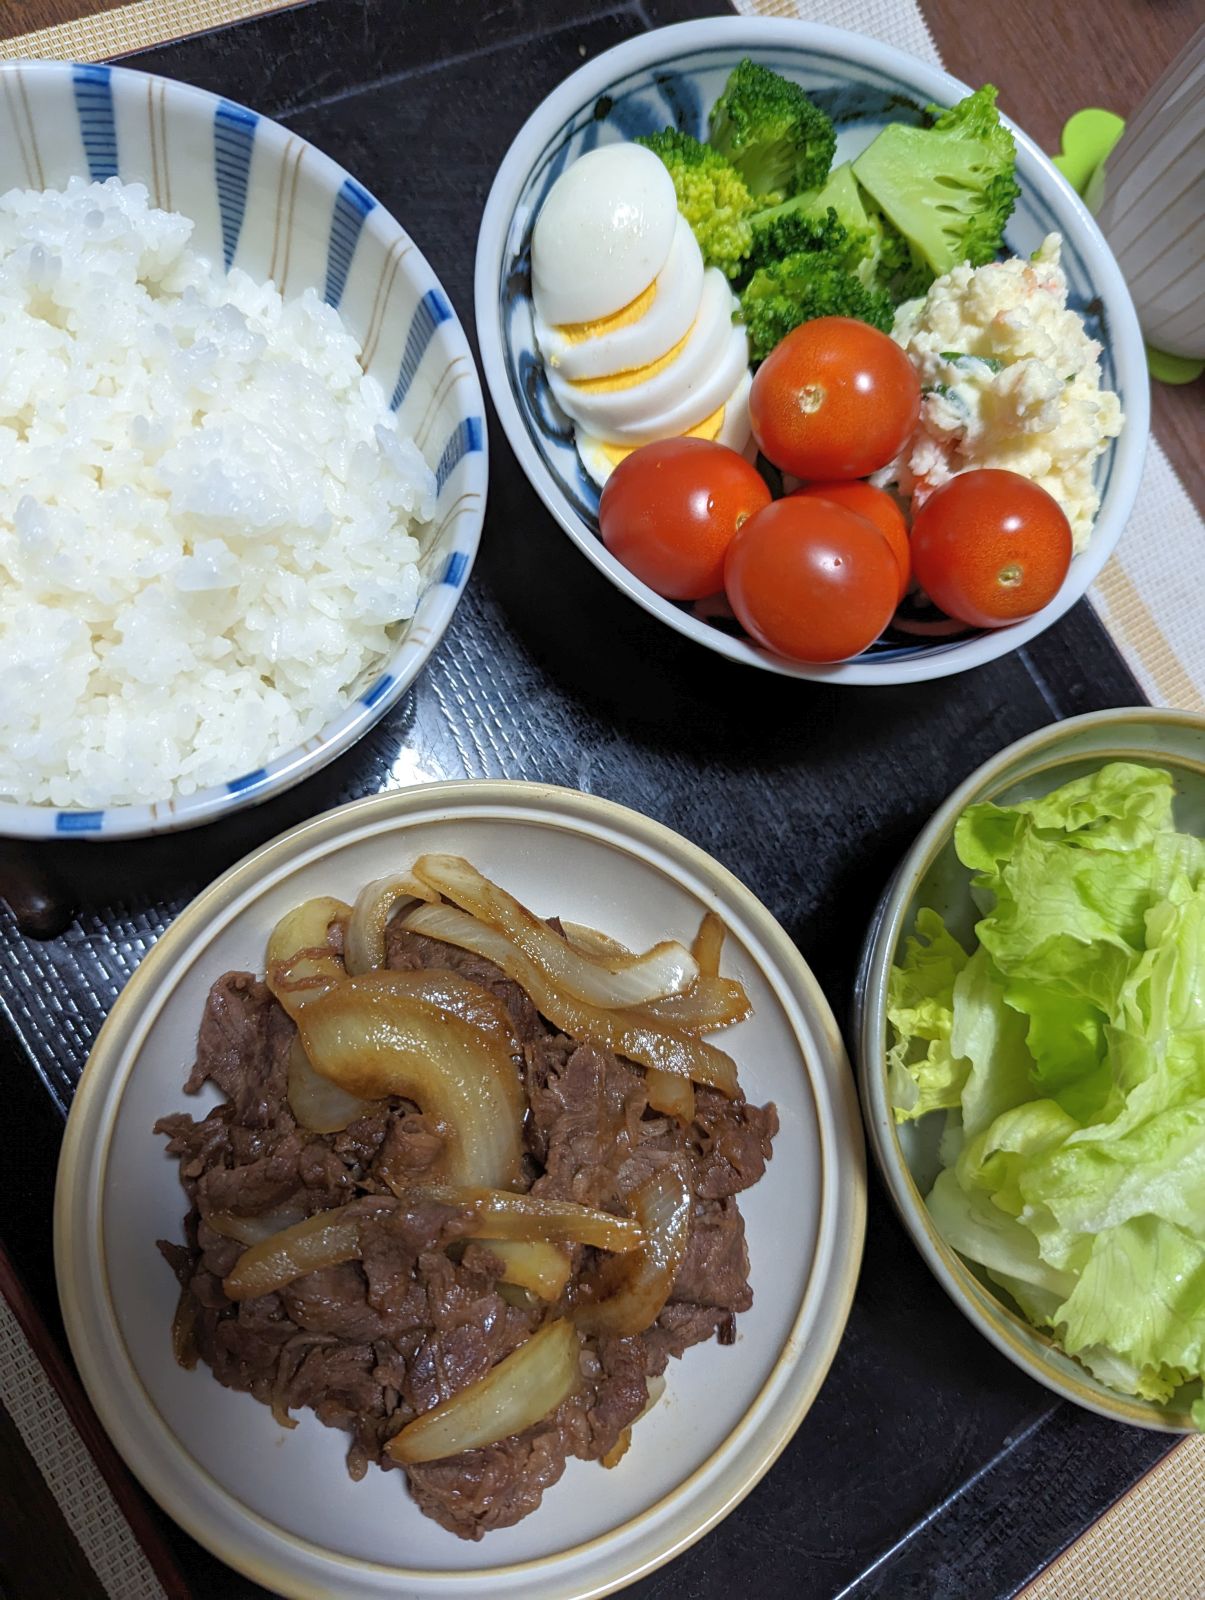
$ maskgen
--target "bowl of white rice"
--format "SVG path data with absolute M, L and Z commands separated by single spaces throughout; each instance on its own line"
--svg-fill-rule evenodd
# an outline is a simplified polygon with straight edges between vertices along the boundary
M 435 274 L 398 223 L 348 173 L 287 129 L 242 107 L 183 84 L 109 66 L 0 62 L 0 96 L 12 136 L 0 141 L 0 804 L 0 834 L 116 838 L 188 827 L 268 798 L 335 758 L 399 701 L 444 632 L 471 570 L 484 514 L 488 466 L 482 396 L 468 341 Z

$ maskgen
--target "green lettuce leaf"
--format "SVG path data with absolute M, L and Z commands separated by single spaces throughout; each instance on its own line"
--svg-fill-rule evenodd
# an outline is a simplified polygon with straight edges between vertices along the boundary
M 1048 1327 L 1103 1384 L 1162 1403 L 1205 1376 L 1205 843 L 1174 825 L 1175 786 L 1168 772 L 1116 761 L 1033 800 L 971 806 L 957 822 L 954 845 L 982 914 L 969 958 L 933 912 L 923 913 L 892 981 L 891 1089 L 899 1118 L 944 1108 L 943 1167 L 927 1201 L 934 1223 L 950 1244 L 1000 1285 L 1035 1324 Z M 1205 1429 L 1205 1399 L 1193 1405 L 1194 1421 Z
M 968 1065 L 955 1059 L 950 1048 L 955 980 L 967 963 L 967 955 L 935 911 L 924 909 L 917 915 L 915 935 L 905 941 L 904 960 L 890 971 L 886 1016 L 895 1038 L 887 1054 L 891 1102 L 898 1122 L 918 1117 L 932 1110 L 958 1105 Z

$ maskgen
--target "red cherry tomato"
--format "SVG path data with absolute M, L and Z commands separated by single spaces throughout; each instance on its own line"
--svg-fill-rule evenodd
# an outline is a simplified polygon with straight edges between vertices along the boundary
M 793 659 L 812 662 L 840 661 L 865 649 L 886 627 L 898 603 L 898 568 L 889 546 L 875 527 L 860 516 L 825 500 L 788 497 L 772 504 L 747 521 L 732 540 L 725 564 L 725 588 L 730 605 L 745 629 L 766 648 Z
M 938 607 L 952 617 L 979 628 L 998 628 L 1032 616 L 1052 600 L 1067 576 L 1072 554 L 1072 536 L 1069 522 L 1054 497 L 1031 480 L 1007 470 L 979 469 L 957 475 L 932 493 L 914 517 L 911 541 L 914 577 Z
M 861 480 L 835 480 L 809 484 L 793 491 L 793 496 L 821 498 L 842 506 L 864 517 L 877 527 L 887 541 L 896 559 L 900 575 L 899 599 L 902 599 L 908 588 L 911 574 L 911 559 L 907 521 L 901 508 L 889 493 Z
M 864 477 L 895 459 L 916 428 L 920 409 L 920 383 L 910 359 L 892 339 L 869 325 L 849 318 L 821 317 L 795 328 L 771 353 L 755 374 L 750 397 L 751 429 L 763 454 L 782 470 L 807 479 L 852 479 Z
M 722 590 L 725 552 L 738 527 L 772 500 L 769 488 L 754 467 L 731 448 L 698 438 L 682 437 L 644 445 L 618 464 L 603 489 L 598 518 L 605 548 L 654 591 L 670 599 L 702 599 Z

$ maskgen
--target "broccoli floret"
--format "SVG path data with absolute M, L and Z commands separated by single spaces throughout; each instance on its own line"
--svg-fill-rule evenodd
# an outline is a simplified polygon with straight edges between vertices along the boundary
M 867 213 L 877 242 L 874 255 L 873 280 L 876 285 L 885 290 L 896 304 L 925 295 L 936 275 L 927 262 L 882 212 L 871 206 Z
M 834 169 L 822 190 L 803 194 L 752 217 L 753 241 L 751 260 L 758 265 L 799 248 L 825 248 L 840 254 L 847 268 L 869 289 L 884 289 L 896 302 L 924 292 L 935 274 L 918 258 L 900 234 L 860 189 L 848 162 Z M 820 229 L 819 242 L 809 244 L 809 230 Z
M 1004 228 L 1020 191 L 1015 179 L 1015 143 L 995 111 L 996 89 L 988 84 L 947 111 L 929 106 L 930 126 L 922 128 L 890 123 L 853 164 L 854 175 L 890 224 L 901 234 L 913 257 L 911 272 L 915 280 L 921 262 L 935 275 L 942 275 L 965 260 L 978 266 L 994 258 L 1002 245 Z M 908 268 L 893 245 L 896 272 L 907 276 Z
M 852 238 L 832 207 L 819 214 L 799 206 L 798 198 L 753 216 L 752 222 L 752 242 L 747 266 L 755 269 L 801 251 L 826 251 L 853 265 L 861 258 L 863 242 Z
M 823 185 L 837 144 L 834 125 L 798 85 L 745 58 L 731 74 L 724 92 L 712 109 L 709 120 L 710 141 L 740 172 L 752 194 L 761 197 L 777 191 L 787 196 Z
M 730 279 L 739 276 L 751 245 L 752 233 L 750 219 L 757 207 L 739 173 L 718 152 L 679 130 L 668 128 L 659 133 L 636 139 L 661 159 L 674 183 L 678 208 L 693 231 L 707 265 L 719 267 Z
M 894 319 L 891 298 L 881 290 L 866 287 L 845 265 L 840 257 L 826 251 L 800 252 L 758 269 L 741 295 L 741 317 L 746 326 L 752 360 L 761 361 L 794 328 L 817 317 L 833 315 L 853 317 L 888 332 Z

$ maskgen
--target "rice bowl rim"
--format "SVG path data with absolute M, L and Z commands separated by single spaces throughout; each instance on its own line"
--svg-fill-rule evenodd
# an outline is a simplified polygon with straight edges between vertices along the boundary
M 475 440 L 457 464 L 458 490 L 451 508 L 439 507 L 427 530 L 451 524 L 450 554 L 460 558 L 455 584 L 426 571 L 416 612 L 392 651 L 378 663 L 372 683 L 339 708 L 312 737 L 254 769 L 186 796 L 170 795 L 154 802 L 93 808 L 20 803 L 0 798 L 0 837 L 100 841 L 154 835 L 198 826 L 271 799 L 321 769 L 347 750 L 398 704 L 441 639 L 470 577 L 480 541 L 488 486 L 488 439 L 480 378 L 468 339 L 452 301 L 422 251 L 385 205 L 338 162 L 270 117 L 221 96 L 174 79 L 121 66 L 106 67 L 115 103 L 132 95 L 144 102 L 154 86 L 162 85 L 165 118 L 187 105 L 212 113 L 221 104 L 256 116 L 256 137 L 279 149 L 290 141 L 304 148 L 307 174 L 332 200 L 348 179 L 371 198 L 377 225 L 406 247 L 397 252 L 396 280 L 413 288 L 413 300 L 395 304 L 392 315 L 409 315 L 425 294 L 436 291 L 450 311 L 435 333 L 447 348 L 448 368 L 461 362 L 460 377 L 445 405 L 454 409 L 456 428 L 470 428 Z M 33 84 L 56 78 L 72 79 L 77 63 L 45 60 L 0 60 L 0 99 L 15 79 L 35 130 L 38 118 L 36 101 L 24 93 L 26 78 Z

